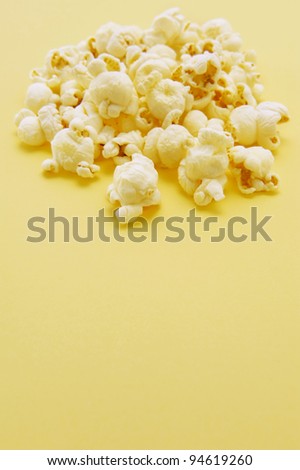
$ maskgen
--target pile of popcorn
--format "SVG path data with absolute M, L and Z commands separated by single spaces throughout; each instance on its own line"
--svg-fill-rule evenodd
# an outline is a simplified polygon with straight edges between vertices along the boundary
M 46 55 L 45 65 L 31 72 L 31 84 L 28 89 L 24 106 L 15 118 L 19 138 L 28 145 L 40 146 L 49 141 L 53 156 L 42 163 L 43 171 L 58 172 L 61 168 L 85 178 L 92 178 L 101 168 L 95 161 L 112 158 L 116 166 L 112 182 L 107 193 L 111 203 L 120 203 L 116 215 L 125 222 L 142 214 L 143 207 L 159 204 L 158 174 L 155 168 L 177 168 L 179 184 L 185 192 L 193 197 L 196 204 L 201 206 L 223 199 L 228 172 L 233 175 L 241 192 L 247 194 L 257 191 L 272 191 L 278 188 L 279 178 L 272 170 L 274 159 L 272 153 L 280 144 L 277 125 L 289 120 L 288 109 L 280 103 L 262 100 L 263 89 L 255 63 L 255 51 L 243 51 L 240 36 L 225 19 L 213 19 L 201 25 L 187 20 L 176 7 L 155 17 L 150 29 L 143 30 L 136 26 L 124 26 L 111 22 L 100 27 L 96 34 L 74 46 L 67 46 L 52 50 Z

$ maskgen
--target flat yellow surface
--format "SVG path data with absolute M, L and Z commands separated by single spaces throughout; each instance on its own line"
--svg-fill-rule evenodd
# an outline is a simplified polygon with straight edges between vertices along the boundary
M 27 220 L 34 215 L 46 216 L 49 206 L 65 217 L 96 216 L 99 208 L 111 209 L 104 192 L 111 179 L 111 166 L 105 164 L 99 178 L 89 184 L 67 174 L 44 178 L 39 166 L 48 153 L 46 149 L 29 150 L 18 142 L 13 125 L 13 115 L 22 106 L 30 69 L 42 64 L 46 53 L 53 47 L 75 43 L 94 32 L 100 24 L 111 20 L 127 24 L 149 25 L 154 15 L 175 4 L 166 0 L 143 2 L 133 0 L 106 2 L 102 0 L 27 0 L 17 0 L 1 6 L 1 241 L 0 351 L 1 371 L 0 402 L 0 448 L 5 449 L 183 449 L 207 448 L 300 449 L 300 340 L 299 250 L 300 98 L 299 13 L 296 0 L 278 3 L 269 0 L 196 2 L 191 0 L 176 1 L 186 16 L 200 22 L 215 17 L 226 17 L 243 36 L 246 47 L 256 49 L 265 90 L 265 98 L 286 103 L 293 120 L 281 127 L 282 145 L 276 155 L 276 169 L 283 182 L 279 194 L 243 198 L 232 184 L 223 202 L 196 212 L 202 216 L 219 215 L 221 224 L 235 214 L 249 219 L 250 206 L 258 206 L 259 216 L 273 215 L 267 227 L 273 241 L 210 243 L 208 238 L 201 244 L 188 240 L 175 244 L 161 240 L 157 243 L 104 243 L 95 238 L 93 243 L 64 242 L 32 244 L 27 242 Z M 160 183 L 163 201 L 160 209 L 147 211 L 150 220 L 154 215 L 185 216 L 194 204 L 164 171 Z

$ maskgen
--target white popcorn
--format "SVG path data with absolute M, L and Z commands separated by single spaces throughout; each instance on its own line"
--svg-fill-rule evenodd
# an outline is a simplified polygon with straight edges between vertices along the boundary
M 57 133 L 51 143 L 53 155 L 53 159 L 46 159 L 41 166 L 44 171 L 57 172 L 60 166 L 67 171 L 75 173 L 84 178 L 92 178 L 96 172 L 98 172 L 100 168 L 94 164 L 94 141 L 88 129 L 83 127 L 81 120 L 74 119 L 71 123 L 70 129 L 63 129 Z
M 176 52 L 170 47 L 166 45 L 160 44 L 156 44 L 158 45 L 155 45 L 150 48 L 149 49 L 147 53 L 150 54 L 154 54 L 160 58 L 165 59 L 171 59 L 172 61 L 176 61 Z
M 14 121 L 16 126 L 19 126 L 22 120 L 27 117 L 34 117 L 36 116 L 34 112 L 26 108 L 22 108 L 16 115 Z
M 203 54 L 199 54 L 192 56 L 186 56 L 184 61 L 181 66 L 180 70 L 175 71 L 175 77 L 177 73 L 181 82 L 190 86 L 194 89 L 204 89 L 208 91 L 216 86 L 221 67 L 221 64 L 217 54 L 205 51 Z
M 111 203 L 119 202 L 121 206 L 117 211 L 116 215 L 121 221 L 124 217 L 124 222 L 128 222 L 132 218 L 140 216 L 143 212 L 143 207 L 152 205 L 156 205 L 160 203 L 160 193 L 157 187 L 158 178 L 158 174 L 152 161 L 140 153 L 134 153 L 131 161 L 116 167 L 114 174 L 113 183 L 109 186 L 107 194 Z
M 271 150 L 278 148 L 280 141 L 277 129 L 277 124 L 285 122 L 289 119 L 287 108 L 277 103 L 269 102 L 261 102 L 255 109 L 253 106 L 247 105 L 236 108 L 231 112 L 227 128 L 232 134 L 236 142 L 244 146 L 252 146 L 257 144 Z
M 288 121 L 289 119 L 289 115 L 287 107 L 282 104 L 277 102 L 265 101 L 266 102 L 262 102 L 257 106 L 257 110 L 262 111 L 270 111 L 279 114 L 280 118 L 281 119 L 277 122 L 279 123 L 283 123 Z
M 186 115 L 183 122 L 183 126 L 195 137 L 197 137 L 200 129 L 206 127 L 208 120 L 207 116 L 202 112 L 198 110 L 190 110 Z
M 117 133 L 128 133 L 132 131 L 136 131 L 137 129 L 136 120 L 135 122 L 136 115 L 129 115 L 121 113 L 119 117 L 114 119 L 108 120 L 105 122 L 115 128 Z
M 176 65 L 176 62 L 172 59 L 154 58 L 146 60 L 140 65 L 135 74 L 134 81 L 135 87 L 139 94 L 144 95 L 147 93 L 147 84 L 153 75 L 159 72 L 162 78 L 171 78 L 172 72 Z
M 226 19 L 222 18 L 217 18 L 208 21 L 202 25 L 201 29 L 205 36 L 215 39 L 219 36 L 223 34 L 230 33 L 232 33 L 232 27 L 228 21 Z
M 28 116 L 23 118 L 18 125 L 17 134 L 20 140 L 28 145 L 35 146 L 41 146 L 46 142 L 46 138 L 42 128 L 39 120 L 37 116 L 32 116 Z
M 113 158 L 115 163 L 124 163 L 126 157 L 131 157 L 135 153 L 139 153 L 142 151 L 144 144 L 144 139 L 142 136 L 140 131 L 123 132 L 109 140 L 104 146 L 103 151 L 103 158 Z
M 189 88 L 181 84 L 170 79 L 163 79 L 155 83 L 148 91 L 146 95 L 146 101 L 150 111 L 153 116 L 161 121 L 165 119 L 169 112 L 176 110 L 182 113 L 191 109 L 193 99 L 189 92 Z
M 56 97 L 51 90 L 46 84 L 42 83 L 35 83 L 30 85 L 27 91 L 25 102 L 25 106 L 29 109 L 35 113 L 37 113 L 43 106 L 56 101 Z
M 68 81 L 63 83 L 61 87 L 60 94 L 60 100 L 62 105 L 65 106 L 76 106 L 82 101 L 83 95 L 83 89 L 78 83 L 76 80 L 70 80 Z
M 50 51 L 47 55 L 45 64 L 47 73 L 50 75 L 56 75 L 60 77 L 64 82 L 64 79 L 72 79 L 72 68 L 79 63 L 82 56 L 82 52 L 75 46 L 66 46 L 58 49 L 54 49 Z
M 51 142 L 56 134 L 63 129 L 63 126 L 61 116 L 59 112 L 54 104 L 50 104 L 45 106 L 44 106 L 39 110 L 38 115 L 39 120 L 47 141 Z
M 160 196 L 157 186 L 157 173 L 154 167 L 177 168 L 179 183 L 185 192 L 193 197 L 196 204 L 201 206 L 223 199 L 227 173 L 230 169 L 241 191 L 247 194 L 257 191 L 272 191 L 278 187 L 278 178 L 271 168 L 274 159 L 271 151 L 276 150 L 280 144 L 278 125 L 289 120 L 288 109 L 276 101 L 263 101 L 263 87 L 257 67 L 255 50 L 243 50 L 241 37 L 224 18 L 216 18 L 201 24 L 186 19 L 177 8 L 171 8 L 155 17 L 150 27 L 144 30 L 137 26 L 109 22 L 76 45 L 69 45 L 53 49 L 46 55 L 44 65 L 31 71 L 24 107 L 15 116 L 17 134 L 22 142 L 36 147 L 51 142 L 52 157 L 42 163 L 43 170 L 56 172 L 61 168 L 86 178 L 91 178 L 101 168 L 93 162 L 99 158 L 106 159 L 111 158 L 117 166 L 109 194 L 111 202 L 119 202 L 121 206 L 116 215 L 128 220 L 141 214 L 145 206 L 159 203 Z
M 257 112 L 255 108 L 249 105 L 245 105 L 237 108 L 233 109 L 230 115 L 230 119 L 228 129 L 232 134 L 236 142 L 242 145 L 246 146 L 250 146 L 255 144 L 257 136 Z
M 229 149 L 230 161 L 230 169 L 237 182 L 240 191 L 245 194 L 250 194 L 256 191 L 273 191 L 278 188 L 279 180 L 278 176 L 274 173 L 272 173 L 272 167 L 274 162 L 274 158 L 271 151 L 259 146 L 257 146 L 246 148 L 242 146 L 237 146 Z
M 145 45 L 152 46 L 158 44 L 167 44 L 172 45 L 181 32 L 184 22 L 184 17 L 180 13 L 179 8 L 172 8 L 155 17 L 152 26 L 149 30 L 146 30 L 143 36 L 143 41 Z
M 107 43 L 106 50 L 109 54 L 113 55 L 121 60 L 126 54 L 128 47 L 139 43 L 141 39 L 143 32 L 141 29 L 135 26 L 125 27 L 111 35 Z
M 193 138 L 186 128 L 180 125 L 171 125 L 165 129 L 158 132 L 161 129 L 156 128 L 149 132 L 145 139 L 144 154 L 153 160 L 154 163 L 166 168 L 177 168 L 181 160 L 186 157 L 189 146 L 193 145 L 194 140 Z
M 94 39 L 94 45 L 97 55 L 102 54 L 100 53 L 106 52 L 106 48 L 110 38 L 114 35 L 113 34 L 117 33 L 123 28 L 118 24 L 113 22 L 109 22 L 101 26 L 96 33 Z
M 210 127 L 200 129 L 198 137 L 198 143 L 190 147 L 186 158 L 180 162 L 178 173 L 178 179 L 181 186 L 187 194 L 194 195 L 195 204 L 204 205 L 210 203 L 213 199 L 218 201 L 224 198 L 223 188 L 226 182 L 226 178 L 225 173 L 229 163 L 227 151 L 233 145 L 233 141 L 230 135 L 222 130 L 222 121 L 217 120 L 213 120 Z
M 221 44 L 223 49 L 226 50 L 234 52 L 239 52 L 241 48 L 242 44 L 242 40 L 240 35 L 239 33 L 231 32 L 224 32 L 218 36 L 218 40 Z
M 135 117 L 135 122 L 138 129 L 145 133 L 149 132 L 157 123 L 158 126 L 158 124 L 157 120 L 153 117 L 146 103 L 143 103 L 139 108 Z
M 138 107 L 138 98 L 132 82 L 128 76 L 122 72 L 104 72 L 99 75 L 92 81 L 88 90 L 92 101 L 98 106 L 100 116 L 106 119 L 119 117 L 122 112 L 126 114 L 136 114 Z
M 44 67 L 39 69 L 35 69 L 30 72 L 29 76 L 30 80 L 34 83 L 42 83 L 46 85 L 51 89 L 54 94 L 58 94 L 60 89 L 61 84 L 61 80 L 58 76 L 54 75 L 48 75 Z
M 224 188 L 227 181 L 226 175 L 223 175 L 218 178 L 212 179 L 208 179 L 204 178 L 201 183 L 197 188 L 194 193 L 194 200 L 197 205 L 202 206 L 209 205 L 213 200 L 217 202 L 225 198 L 224 192 Z

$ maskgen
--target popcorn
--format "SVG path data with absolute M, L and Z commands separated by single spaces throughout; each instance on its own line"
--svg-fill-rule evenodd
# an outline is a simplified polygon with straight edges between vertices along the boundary
M 194 139 L 193 138 L 186 128 L 180 125 L 171 125 L 164 130 L 156 128 L 149 132 L 145 139 L 144 154 L 153 160 L 154 163 L 161 166 L 169 168 L 177 168 L 181 160 L 186 156 L 189 146 L 193 144 Z
M 278 125 L 289 121 L 288 109 L 282 104 L 272 101 L 263 101 L 263 88 L 257 68 L 255 50 L 243 50 L 242 39 L 226 19 L 218 18 L 207 21 L 203 25 L 187 20 L 177 8 L 172 8 L 155 17 L 150 27 L 145 30 L 133 25 L 126 26 L 111 22 L 100 27 L 94 34 L 74 45 L 69 45 L 50 50 L 42 67 L 32 70 L 24 107 L 15 116 L 18 138 L 28 145 L 39 146 L 49 142 L 53 156 L 42 163 L 43 171 L 57 172 L 61 168 L 82 177 L 92 178 L 101 168 L 93 162 L 97 159 L 112 159 L 116 166 L 113 183 L 109 189 L 109 200 L 121 203 L 116 215 L 128 220 L 141 214 L 145 206 L 159 203 L 160 195 L 157 187 L 158 175 L 153 166 L 177 169 L 179 183 L 185 192 L 193 197 L 196 204 L 201 206 L 223 199 L 228 172 L 232 173 L 241 191 L 246 194 L 258 191 L 273 191 L 278 187 L 279 179 L 272 169 L 274 158 L 271 152 L 280 146 Z
M 126 114 L 136 114 L 138 107 L 138 98 L 132 82 L 128 76 L 128 75 L 122 72 L 103 72 L 98 75 L 91 83 L 88 90 L 92 102 L 98 106 L 99 113 L 102 118 L 107 119 L 119 117 L 122 112 Z
M 116 215 L 121 221 L 124 217 L 124 222 L 128 222 L 132 218 L 140 216 L 143 212 L 143 207 L 152 205 L 156 205 L 160 203 L 160 193 L 157 187 L 158 175 L 151 160 L 140 153 L 134 153 L 131 161 L 116 167 L 114 174 L 113 182 L 109 187 L 107 193 L 109 199 L 111 203 L 119 202 L 121 206 L 116 212 Z
M 41 146 L 46 142 L 46 138 L 42 128 L 39 120 L 37 116 L 33 115 L 33 116 L 29 115 L 29 116 L 23 118 L 20 122 L 18 126 L 17 134 L 20 140 L 28 145 L 35 146 Z
M 109 140 L 104 146 L 102 154 L 104 158 L 113 158 L 114 162 L 118 164 L 128 160 L 126 157 L 131 157 L 135 153 L 139 153 L 142 149 L 144 145 L 144 139 L 142 136 L 140 131 L 130 131 L 121 133 Z
M 276 102 L 261 102 L 255 109 L 253 106 L 247 105 L 241 106 L 231 111 L 227 128 L 232 134 L 236 142 L 244 146 L 253 146 L 255 143 L 270 150 L 274 150 L 279 146 L 280 141 L 276 125 L 289 120 L 288 111 L 286 107 Z
M 185 111 L 191 110 L 193 99 L 189 92 L 189 88 L 181 84 L 170 79 L 159 79 L 153 84 L 149 84 L 149 88 L 146 97 L 146 102 L 152 115 L 156 118 L 161 121 L 165 119 L 169 112 L 176 110 L 181 114 Z
M 27 91 L 25 102 L 25 107 L 29 109 L 35 113 L 37 113 L 43 106 L 56 101 L 56 97 L 51 90 L 46 84 L 40 83 L 35 83 L 30 85 Z
M 62 105 L 65 106 L 70 106 L 75 107 L 82 101 L 83 95 L 83 87 L 80 86 L 76 80 L 70 80 L 66 82 L 65 82 L 61 85 L 60 96 L 60 100 Z
M 274 158 L 270 150 L 257 146 L 246 148 L 242 146 L 235 146 L 229 150 L 230 162 L 230 169 L 237 182 L 240 191 L 245 194 L 250 194 L 256 191 L 273 191 L 278 188 L 279 178 L 276 174 L 272 172 L 272 166 L 274 162 Z
M 187 113 L 183 121 L 183 125 L 190 133 L 192 135 L 197 138 L 200 129 L 204 127 L 206 127 L 208 120 L 207 116 L 202 112 L 199 110 L 191 110 L 191 111 Z
M 233 140 L 230 134 L 222 130 L 222 124 L 216 120 L 212 120 L 214 121 L 210 127 L 200 129 L 198 136 L 198 141 L 194 145 L 190 147 L 186 158 L 181 161 L 178 171 L 178 176 L 179 182 L 184 191 L 191 195 L 194 195 L 194 201 L 199 205 L 205 205 L 214 200 L 218 201 L 224 198 L 223 189 L 227 180 L 225 175 L 229 161 L 227 151 L 233 144 Z
M 50 172 L 58 172 L 59 168 L 61 167 L 67 171 L 75 173 L 84 178 L 92 178 L 94 175 L 100 168 L 94 164 L 94 157 L 95 151 L 94 146 L 93 133 L 91 129 L 85 128 L 81 120 L 79 119 L 74 119 L 71 123 L 69 129 L 63 129 L 57 133 L 51 143 L 53 158 L 51 159 L 46 159 L 42 164 L 42 170 Z
M 54 104 L 50 104 L 42 107 L 38 112 L 38 116 L 40 123 L 41 127 L 48 142 L 51 142 L 56 134 L 63 129 L 63 126 L 61 116 L 59 112 Z

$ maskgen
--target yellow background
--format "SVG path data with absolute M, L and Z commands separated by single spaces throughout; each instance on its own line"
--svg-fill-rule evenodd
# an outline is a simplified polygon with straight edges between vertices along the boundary
M 284 102 L 289 108 L 293 120 L 281 127 L 282 145 L 276 155 L 276 171 L 281 175 L 282 183 L 279 194 L 241 197 L 234 186 L 229 186 L 225 201 L 197 212 L 204 215 L 220 215 L 220 223 L 235 214 L 249 218 L 250 207 L 258 205 L 260 215 L 273 215 L 267 228 L 274 242 L 199 244 L 187 240 L 181 243 L 104 243 L 97 240 L 89 244 L 27 243 L 27 220 L 34 215 L 46 216 L 49 206 L 65 217 L 95 215 L 100 208 L 110 209 L 104 195 L 111 178 L 110 165 L 105 165 L 98 179 L 89 184 L 69 175 L 43 177 L 39 165 L 48 154 L 46 149 L 27 149 L 17 141 L 12 117 L 22 105 L 31 69 L 42 64 L 46 53 L 53 47 L 75 43 L 94 32 L 100 24 L 111 20 L 148 26 L 154 16 L 175 3 L 163 0 L 139 1 L 15 0 L 1 5 L 1 268 L 1 321 L 0 344 L 1 376 L 0 399 L 0 448 L 5 449 L 145 449 L 239 448 L 300 449 L 300 365 L 299 244 L 300 98 L 299 12 L 295 2 L 216 0 L 211 2 L 177 1 L 186 16 L 200 22 L 215 17 L 226 17 L 243 36 L 246 47 L 256 49 L 265 90 L 265 98 Z M 160 209 L 147 211 L 149 215 L 186 215 L 193 205 L 167 173 L 162 171 L 160 186 L 163 202 Z

